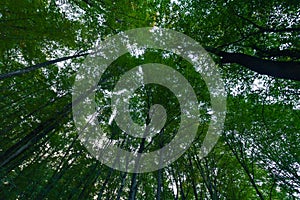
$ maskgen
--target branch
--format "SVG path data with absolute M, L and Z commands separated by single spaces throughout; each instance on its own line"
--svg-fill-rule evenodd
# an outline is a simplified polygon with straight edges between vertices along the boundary
M 257 57 L 244 54 L 240 53 L 229 53 L 212 48 L 206 48 L 206 50 L 221 57 L 222 57 L 222 63 L 234 63 L 239 64 L 247 68 L 260 74 L 268 75 L 273 77 L 300 81 L 300 62 L 295 62 L 291 61 L 289 62 L 279 61 L 265 60 Z
M 289 57 L 293 59 L 299 59 L 300 57 L 300 51 L 296 49 L 285 49 L 281 50 L 278 48 L 267 49 L 261 48 L 255 45 L 252 45 L 252 48 L 258 51 L 257 55 L 264 57 L 269 57 L 267 58 L 276 57 Z
M 280 33 L 281 32 L 298 32 L 300 31 L 300 27 L 287 27 L 285 28 L 276 29 L 270 28 L 262 28 L 261 31 L 266 32 Z

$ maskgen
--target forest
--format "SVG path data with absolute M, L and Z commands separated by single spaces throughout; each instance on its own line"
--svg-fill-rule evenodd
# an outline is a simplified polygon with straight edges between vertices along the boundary
M 300 7 L 299 0 L 202 0 L 111 0 L 0 0 L 0 190 L 0 200 L 37 199 L 160 200 L 291 200 L 300 199 Z

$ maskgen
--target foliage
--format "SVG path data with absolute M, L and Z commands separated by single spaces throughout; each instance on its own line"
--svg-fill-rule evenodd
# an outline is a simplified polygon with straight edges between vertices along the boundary
M 299 81 L 280 79 L 256 73 L 243 66 L 234 63 L 224 64 L 220 55 L 214 52 L 233 52 L 254 56 L 263 60 L 291 62 L 300 62 L 300 10 L 298 1 L 259 0 L 183 1 L 165 0 L 130 1 L 84 0 L 65 1 L 28 0 L 20 1 L 2 0 L 0 4 L 0 75 L 20 70 L 43 63 L 43 67 L 32 68 L 29 72 L 0 79 L 0 122 L 0 199 L 7 199 L 264 199 L 294 199 L 300 197 L 300 154 L 299 150 L 300 86 Z M 98 106 L 103 109 L 97 120 L 102 122 L 110 120 L 112 111 L 109 105 L 111 100 L 105 91 L 112 90 L 122 74 L 136 66 L 147 63 L 157 62 L 173 67 L 188 79 L 203 107 L 199 111 L 201 115 L 201 121 L 196 140 L 185 154 L 169 166 L 154 172 L 142 174 L 133 174 L 116 171 L 102 164 L 93 157 L 89 153 L 79 141 L 77 131 L 72 118 L 72 87 L 76 73 L 85 57 L 79 53 L 89 52 L 97 41 L 128 29 L 157 26 L 176 30 L 189 36 L 197 41 L 208 50 L 213 48 L 212 56 L 221 72 L 226 84 L 227 96 L 227 115 L 223 134 L 214 148 L 207 157 L 200 159 L 198 153 L 199 147 L 207 130 L 210 119 L 210 96 L 204 81 L 189 63 L 178 56 L 162 51 L 149 49 L 139 56 L 135 56 L 128 53 L 118 58 L 108 69 L 99 82 L 96 98 Z M 103 125 L 112 140 L 117 140 L 120 147 L 133 151 L 139 148 L 143 142 L 145 146 L 144 151 L 152 151 L 160 148 L 171 140 L 178 129 L 180 118 L 180 111 L 178 101 L 170 91 L 158 85 L 151 84 L 138 89 L 130 101 L 131 115 L 134 121 L 140 124 L 147 123 L 149 106 L 159 103 L 166 108 L 168 116 L 166 125 L 162 132 L 148 141 L 126 135 L 114 122 L 110 125 Z M 76 57 L 59 62 L 47 63 L 47 61 L 72 55 Z

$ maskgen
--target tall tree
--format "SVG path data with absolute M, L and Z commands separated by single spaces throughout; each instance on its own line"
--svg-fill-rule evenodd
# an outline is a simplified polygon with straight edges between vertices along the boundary
M 126 1 L 89 0 L 59 1 L 45 0 L 23 1 L 2 0 L 0 4 L 0 111 L 0 199 L 193 199 L 199 200 L 210 199 L 295 199 L 300 197 L 300 156 L 299 152 L 300 136 L 299 112 L 300 106 L 300 28 L 299 5 L 298 1 L 222 0 L 204 1 L 198 2 L 189 0 L 177 1 L 172 0 Z M 200 124 L 196 138 L 188 151 L 173 163 L 157 171 L 141 174 L 119 172 L 102 164 L 88 152 L 78 138 L 81 132 L 77 130 L 72 118 L 72 89 L 76 74 L 82 65 L 83 60 L 92 53 L 94 45 L 108 37 L 129 29 L 154 26 L 176 30 L 189 36 L 198 42 L 210 53 L 222 75 L 226 85 L 227 99 L 227 114 L 223 134 L 214 148 L 205 158 L 199 158 L 199 150 L 211 120 L 210 95 L 205 82 L 188 62 L 173 53 L 148 48 L 139 56 L 128 53 L 119 57 L 106 70 L 98 84 L 95 99 L 100 108 L 97 119 L 109 137 L 109 141 L 128 151 L 141 153 L 157 150 L 170 142 L 177 132 L 180 124 L 180 104 L 171 91 L 159 85 L 149 84 L 137 89 L 129 102 L 133 121 L 141 125 L 149 123 L 148 109 L 155 104 L 160 104 L 166 109 L 167 117 L 166 123 L 160 133 L 151 138 L 143 139 L 133 137 L 121 129 L 112 118 L 111 99 L 109 92 L 113 90 L 120 77 L 129 70 L 136 66 L 148 63 L 161 63 L 169 66 L 181 73 L 189 81 L 195 92 L 199 102 Z

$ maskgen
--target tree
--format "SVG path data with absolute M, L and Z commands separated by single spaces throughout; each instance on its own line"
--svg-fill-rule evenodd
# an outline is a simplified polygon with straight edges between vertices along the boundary
M 300 197 L 300 184 L 299 171 L 300 165 L 299 142 L 300 47 L 299 6 L 297 1 L 282 2 L 277 0 L 264 1 L 228 0 L 199 2 L 189 1 L 115 1 L 99 0 L 69 1 L 65 2 L 40 0 L 32 1 L 13 1 L 5 0 L 0 3 L 0 35 L 1 39 L 0 54 L 0 111 L 0 192 L 1 199 L 166 199 L 295 199 Z M 197 137 L 188 151 L 171 165 L 151 173 L 137 174 L 117 171 L 106 166 L 89 154 L 78 138 L 80 133 L 76 128 L 72 118 L 72 88 L 76 74 L 83 60 L 92 53 L 92 47 L 97 41 L 129 29 L 153 26 L 173 29 L 189 36 L 200 43 L 210 54 L 216 63 L 225 81 L 227 94 L 227 115 L 223 133 L 217 144 L 207 157 L 200 159 L 198 152 L 210 122 L 210 96 L 204 81 L 189 63 L 177 55 L 160 50 L 148 49 L 139 56 L 128 53 L 118 58 L 104 73 L 97 87 L 96 100 L 101 112 L 97 117 L 99 123 L 109 121 L 112 115 L 110 104 L 111 100 L 107 92 L 112 90 L 121 76 L 133 67 L 143 64 L 153 62 L 165 64 L 180 72 L 190 83 L 203 107 L 199 110 L 201 117 Z M 179 103 L 175 96 L 166 88 L 150 83 L 136 90 L 130 101 L 131 118 L 140 125 L 149 123 L 148 111 L 152 104 L 162 104 L 167 112 L 167 121 L 161 132 L 149 140 L 131 137 L 118 127 L 114 121 L 109 125 L 103 125 L 109 137 L 109 142 L 115 141 L 118 146 L 129 151 L 149 152 L 160 148 L 170 142 L 176 133 L 180 122 L 180 112 Z

